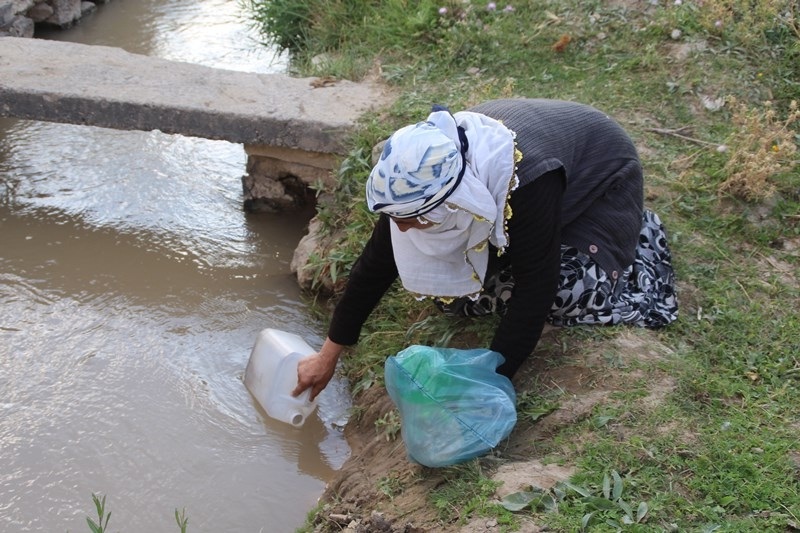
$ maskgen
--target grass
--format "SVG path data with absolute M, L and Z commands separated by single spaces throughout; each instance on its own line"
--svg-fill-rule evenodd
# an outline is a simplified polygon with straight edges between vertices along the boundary
M 477 462 L 471 462 L 449 468 L 445 475 L 444 482 L 430 494 L 430 501 L 443 521 L 453 521 L 458 519 L 462 516 L 469 516 L 473 514 L 496 517 L 499 524 L 509 524 L 513 522 L 511 514 L 498 509 L 496 505 L 490 503 L 494 492 L 498 484 L 492 481 L 485 476 Z
M 373 146 L 400 126 L 424 118 L 434 102 L 457 110 L 490 98 L 517 96 L 567 99 L 594 105 L 618 119 L 636 141 L 646 172 L 646 204 L 659 214 L 669 231 L 679 284 L 680 319 L 662 332 L 632 332 L 646 345 L 664 346 L 663 355 L 646 361 L 623 357 L 616 343 L 626 328 L 560 330 L 536 349 L 545 371 L 563 369 L 570 359 L 596 352 L 594 379 L 615 379 L 616 390 L 583 417 L 530 445 L 530 455 L 578 468 L 569 485 L 517 497 L 513 512 L 492 500 L 493 484 L 479 461 L 444 471 L 443 481 L 426 504 L 437 511 L 442 524 L 457 524 L 476 516 L 495 516 L 501 528 L 511 531 L 525 518 L 556 531 L 783 531 L 800 529 L 800 422 L 796 410 L 800 385 L 800 173 L 798 167 L 800 76 L 800 9 L 796 0 L 614 1 L 507 2 L 491 11 L 484 2 L 387 0 L 383 2 L 271 0 L 248 0 L 268 40 L 293 51 L 293 73 L 358 79 L 376 75 L 401 95 L 391 108 L 364 120 L 340 169 L 338 190 L 326 192 L 318 214 L 336 243 L 333 253 L 316 259 L 317 291 L 337 294 L 375 219 L 364 207 L 363 192 Z M 397 289 L 384 299 L 365 327 L 361 342 L 343 361 L 356 394 L 381 384 L 384 358 L 413 343 L 470 347 L 489 344 L 495 321 L 452 321 Z M 567 398 L 533 378 L 520 393 L 520 433 L 545 421 Z M 404 488 L 385 475 L 376 484 L 395 498 Z M 658 382 L 670 385 L 656 402 L 647 402 Z M 381 431 L 396 432 L 397 421 L 388 417 L 381 421 Z

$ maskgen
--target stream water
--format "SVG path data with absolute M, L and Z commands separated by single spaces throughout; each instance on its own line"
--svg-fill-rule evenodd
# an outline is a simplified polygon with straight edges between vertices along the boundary
M 267 418 L 241 381 L 257 333 L 266 326 L 296 332 L 318 348 L 325 333 L 304 302 L 288 265 L 311 213 L 254 216 L 243 212 L 240 180 L 247 162 L 241 145 L 150 132 L 130 132 L 80 126 L 0 119 L 0 532 L 89 532 L 85 518 L 96 515 L 91 494 L 105 495 L 111 532 L 178 532 L 174 511 L 185 509 L 190 532 L 289 532 L 300 526 L 332 475 L 350 453 L 341 431 L 349 404 L 345 383 L 336 380 L 321 396 L 319 410 L 299 429 Z M 224 0 L 113 0 L 69 30 L 38 32 L 36 37 L 119 47 L 130 52 L 228 69 L 268 73 L 285 71 L 287 60 L 257 42 L 239 2 Z

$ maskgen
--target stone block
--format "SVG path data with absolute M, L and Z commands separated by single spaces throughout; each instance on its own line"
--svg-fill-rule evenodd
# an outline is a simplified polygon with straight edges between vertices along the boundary
M 0 38 L 0 116 L 129 130 L 158 131 L 244 144 L 248 155 L 247 174 L 242 180 L 245 196 L 245 209 L 249 211 L 280 211 L 310 204 L 316 197 L 309 185 L 320 183 L 324 190 L 335 187 L 337 164 L 346 153 L 358 118 L 367 112 L 390 104 L 394 97 L 383 85 L 342 80 L 324 86 L 315 79 L 232 71 L 132 54 L 118 48 L 36 39 Z M 59 0 L 53 6 L 55 16 L 57 6 L 81 5 Z
M 309 185 L 320 182 L 327 186 L 333 185 L 334 181 L 330 168 L 322 168 L 300 162 L 269 157 L 255 156 L 248 156 L 247 169 L 248 174 L 258 177 L 258 178 L 265 177 L 269 179 L 282 179 L 291 176 L 298 178 L 307 185 Z
M 249 144 L 245 146 L 245 150 L 248 156 L 269 158 L 302 164 L 308 166 L 329 170 L 334 169 L 337 165 L 337 159 L 333 154 L 329 153 L 316 152 L 285 147 L 266 145 L 257 145 Z

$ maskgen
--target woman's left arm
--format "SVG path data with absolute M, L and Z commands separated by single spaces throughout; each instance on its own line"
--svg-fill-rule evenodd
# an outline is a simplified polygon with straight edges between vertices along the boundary
M 556 292 L 560 269 L 561 223 L 561 208 L 564 191 L 563 169 L 557 169 L 549 172 L 513 192 L 509 201 L 513 216 L 508 221 L 509 246 L 508 251 L 514 283 L 512 295 L 508 302 L 507 313 L 500 322 L 490 348 L 499 352 L 505 357 L 505 363 L 498 368 L 498 372 L 511 378 L 534 349 L 540 337 Z

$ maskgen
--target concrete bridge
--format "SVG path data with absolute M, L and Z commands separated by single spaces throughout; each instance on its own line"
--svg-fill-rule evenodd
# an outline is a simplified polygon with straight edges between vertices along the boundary
M 383 87 L 374 84 L 311 78 L 294 78 L 277 74 L 256 74 L 225 70 L 131 54 L 121 49 L 28 38 L 0 37 L 0 116 L 128 130 L 158 131 L 244 144 L 248 157 L 247 175 L 243 176 L 244 208 L 253 211 L 286 209 L 296 204 L 305 193 L 307 185 L 320 180 L 329 187 L 333 185 L 332 169 L 347 150 L 347 141 L 362 114 L 391 104 L 392 97 Z

